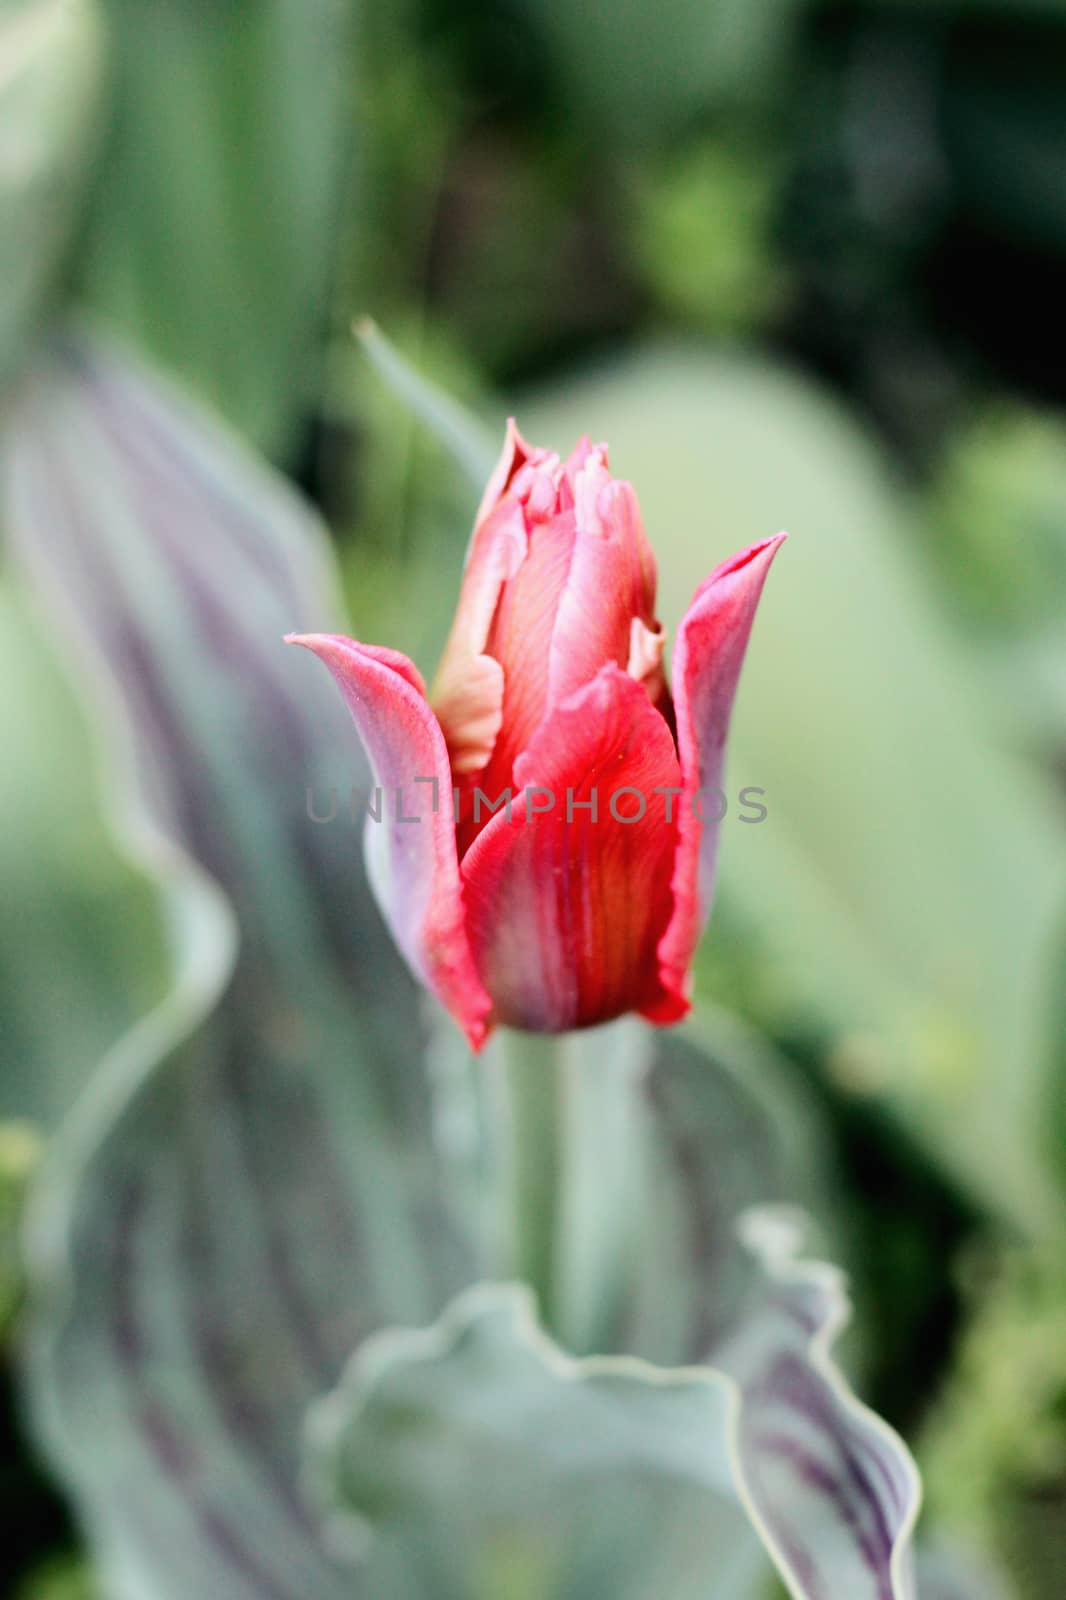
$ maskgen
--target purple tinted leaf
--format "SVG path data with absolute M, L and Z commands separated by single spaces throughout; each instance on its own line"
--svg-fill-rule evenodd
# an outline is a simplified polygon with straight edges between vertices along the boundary
M 710 1362 L 734 1381 L 740 1394 L 733 1443 L 739 1484 L 793 1594 L 807 1600 L 831 1600 L 843 1593 L 858 1600 L 910 1600 L 914 1593 L 910 1543 L 922 1493 L 916 1468 L 900 1438 L 854 1397 L 831 1358 L 831 1346 L 850 1312 L 842 1278 L 835 1268 L 794 1259 L 799 1237 L 796 1221 L 777 1211 L 749 1213 L 742 1229 L 757 1264 L 731 1332 L 711 1349 Z
M 299 1600 L 351 1596 L 306 1508 L 299 1482 L 298 1441 L 303 1414 L 365 1334 L 398 1317 L 430 1317 L 474 1268 L 431 1137 L 433 1111 L 422 1060 L 426 1033 L 412 985 L 381 928 L 365 887 L 358 837 L 341 806 L 337 825 L 317 825 L 307 813 L 307 785 L 343 792 L 366 777 L 360 751 L 325 686 L 280 643 L 285 630 L 322 623 L 335 605 L 319 527 L 294 496 L 202 416 L 94 340 L 69 334 L 29 379 L 11 410 L 4 436 L 3 525 L 52 622 L 52 642 L 108 726 L 120 787 L 114 806 L 127 846 L 156 877 L 171 919 L 176 966 L 168 999 L 114 1049 L 54 1142 L 33 1209 L 28 1369 L 32 1402 L 53 1461 L 75 1496 L 109 1583 L 138 1600 Z

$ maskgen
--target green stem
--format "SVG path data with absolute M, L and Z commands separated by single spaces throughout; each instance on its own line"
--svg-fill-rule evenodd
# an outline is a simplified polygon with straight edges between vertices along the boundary
M 511 1190 L 515 1271 L 536 1292 L 542 1323 L 550 1329 L 555 1311 L 557 1260 L 557 1229 L 563 1173 L 564 1060 L 562 1038 L 506 1031 L 502 1039 L 509 1112 Z

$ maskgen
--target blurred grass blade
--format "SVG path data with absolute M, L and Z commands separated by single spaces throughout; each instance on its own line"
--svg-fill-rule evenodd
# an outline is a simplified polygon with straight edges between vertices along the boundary
M 355 1588 L 323 1546 L 300 1489 L 297 1441 L 305 1407 L 335 1381 L 354 1344 L 387 1322 L 429 1319 L 476 1266 L 455 1211 L 450 1175 L 437 1150 L 418 1002 L 370 903 L 347 793 L 367 776 L 362 757 L 326 686 L 280 643 L 283 631 L 328 626 L 336 612 L 321 528 L 285 486 L 203 416 L 96 340 L 67 334 L 20 389 L 3 438 L 2 522 L 49 619 L 51 641 L 99 716 L 113 729 L 123 844 L 152 869 L 172 925 L 176 964 L 168 997 L 109 1056 L 52 1143 L 35 1195 L 30 1235 L 27 1364 L 31 1405 L 56 1470 L 74 1496 L 109 1593 L 151 1600 L 329 1600 L 408 1591 L 402 1571 L 372 1572 Z M 337 822 L 317 825 L 308 814 L 308 786 L 321 815 L 337 791 Z
M 494 467 L 501 444 L 492 440 L 486 428 L 449 395 L 435 386 L 405 359 L 371 319 L 363 318 L 355 326 L 354 332 L 376 371 L 454 460 L 480 494 Z
M 63 252 L 74 230 L 97 145 L 104 84 L 104 27 L 98 0 L 4 0 L 0 7 L 0 385 L 9 377 L 53 291 Z

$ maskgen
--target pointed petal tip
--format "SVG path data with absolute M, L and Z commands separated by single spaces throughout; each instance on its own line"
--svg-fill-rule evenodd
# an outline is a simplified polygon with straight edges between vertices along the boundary
M 422 677 L 410 659 L 389 647 L 369 645 L 337 634 L 290 635 L 290 641 L 306 646 L 322 660 L 340 689 L 362 741 L 377 787 L 396 796 L 397 817 L 428 825 L 402 831 L 408 836 L 401 845 L 393 828 L 368 829 L 364 835 L 371 885 L 398 947 L 414 973 L 458 1020 L 476 1054 L 487 1036 L 493 1006 L 473 962 L 466 927 L 451 807 L 435 803 L 423 817 L 423 799 L 414 786 L 427 780 L 436 784 L 435 795 L 450 794 L 450 772 L 443 733 L 427 700 Z
M 642 1008 L 639 1014 L 644 1020 L 657 1027 L 670 1027 L 682 1022 L 692 1012 L 692 1003 L 685 990 L 689 974 L 679 975 L 660 969 L 660 978 L 664 992 L 662 998 L 652 1005 Z
M 488 1042 L 493 1029 L 490 1023 L 483 1021 L 462 1024 L 471 1052 L 475 1057 L 480 1055 Z
M 780 531 L 775 534 L 755 543 L 737 561 L 737 566 L 758 565 L 765 569 L 769 568 L 780 548 L 789 537 L 788 532 Z
M 780 532 L 745 548 L 718 566 L 699 587 L 678 629 L 673 666 L 674 703 L 683 783 L 689 792 L 720 787 L 726 742 L 734 699 L 756 612 L 770 565 L 788 534 Z M 702 927 L 710 911 L 719 824 L 706 825 L 683 808 L 673 880 L 674 912 L 658 951 L 664 987 L 684 1001 L 688 973 Z
M 789 535 L 782 531 L 754 543 L 721 562 L 698 586 L 685 618 L 707 597 L 709 591 L 715 589 L 725 581 L 742 574 L 745 588 L 753 585 L 756 595 L 760 590 L 776 554 Z
M 283 642 L 289 645 L 295 645 L 303 647 L 320 654 L 332 644 L 337 643 L 337 636 L 318 633 L 289 633 L 283 636 Z
M 789 536 L 786 532 L 780 530 L 777 534 L 756 541 L 721 564 L 713 576 L 723 576 L 730 572 L 734 572 L 754 564 L 768 566 L 781 546 Z
M 505 432 L 505 449 L 510 448 L 526 457 L 533 453 L 533 446 L 526 440 L 519 427 L 515 415 L 508 415 Z

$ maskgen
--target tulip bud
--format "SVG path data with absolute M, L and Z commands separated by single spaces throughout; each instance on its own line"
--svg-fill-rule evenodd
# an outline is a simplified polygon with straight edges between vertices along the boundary
M 663 1024 L 685 1015 L 691 957 L 710 906 L 718 825 L 698 802 L 699 792 L 718 789 L 734 694 L 763 580 L 783 534 L 753 546 L 716 569 L 698 591 L 678 630 L 671 697 L 663 670 L 664 631 L 655 616 L 656 566 L 632 487 L 609 474 L 606 448 L 582 439 L 567 460 L 526 444 L 511 421 L 502 455 L 479 508 L 452 629 L 429 697 L 416 668 L 398 653 L 335 636 L 296 636 L 326 662 L 346 697 L 381 787 L 416 800 L 415 777 L 457 797 L 457 814 L 441 805 L 417 827 L 367 825 L 370 876 L 394 935 L 415 971 L 453 1013 L 477 1049 L 497 1022 L 544 1033 L 591 1026 L 632 1010 Z

